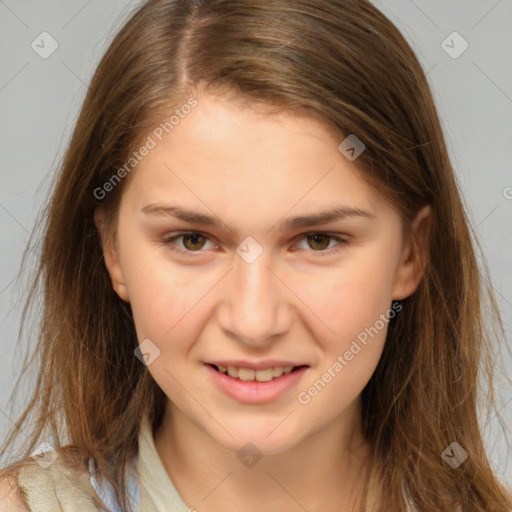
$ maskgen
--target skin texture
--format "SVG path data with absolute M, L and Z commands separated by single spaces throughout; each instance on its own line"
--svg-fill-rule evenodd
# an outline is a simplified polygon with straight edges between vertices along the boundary
M 367 447 L 361 436 L 360 394 L 375 369 L 383 349 L 387 323 L 307 405 L 299 402 L 296 395 L 312 386 L 365 329 L 375 325 L 393 302 L 413 294 L 423 276 L 424 243 L 429 228 L 430 208 L 421 209 L 411 228 L 415 239 L 403 240 L 401 218 L 360 176 L 355 162 L 349 162 L 337 148 L 341 140 L 317 120 L 288 114 L 265 116 L 224 97 L 200 96 L 198 106 L 152 149 L 132 173 L 122 195 L 115 244 L 104 244 L 105 261 L 115 290 L 122 299 L 131 303 L 139 342 L 149 338 L 161 353 L 147 368 L 169 399 L 164 420 L 154 437 L 158 453 L 183 500 L 199 511 L 261 510 L 263 496 L 266 510 L 360 510 L 366 472 Z M 223 394 L 214 383 L 203 362 L 226 359 L 289 360 L 310 366 L 296 387 L 269 404 L 244 404 Z M 338 205 L 367 211 L 371 216 L 354 216 L 317 226 L 279 230 L 282 219 L 319 212 Z M 146 215 L 140 209 L 155 203 L 182 207 L 219 218 L 227 230 L 185 222 L 165 213 Z M 235 250 L 248 235 L 254 238 L 264 251 L 253 263 L 247 263 Z M 263 456 L 254 467 L 246 467 L 237 457 L 237 451 L 250 441 Z M 192 230 L 207 238 L 182 238 L 164 242 L 178 232 Z M 98 208 L 95 218 L 99 231 L 103 233 L 103 212 Z M 316 233 L 340 236 L 345 242 L 326 236 L 315 239 L 304 235 Z
M 30 512 L 16 486 L 15 479 L 5 479 L 0 481 L 0 512 Z

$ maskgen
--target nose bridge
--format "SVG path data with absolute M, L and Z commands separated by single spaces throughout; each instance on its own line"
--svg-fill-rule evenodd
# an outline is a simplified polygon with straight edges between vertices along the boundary
M 236 256 L 230 283 L 225 300 L 225 307 L 227 304 L 227 313 L 223 318 L 222 327 L 236 337 L 240 341 L 251 345 L 265 344 L 269 338 L 283 332 L 288 325 L 285 316 L 285 306 L 279 285 L 279 281 L 270 269 L 271 264 L 270 256 L 264 252 L 254 260 L 246 259 L 242 256 Z
M 238 302 L 245 308 L 255 311 L 258 306 L 262 304 L 263 298 L 269 306 L 273 300 L 271 289 L 274 287 L 272 282 L 273 277 L 268 267 L 270 263 L 266 257 L 261 256 L 251 263 L 239 258 L 235 266 L 235 273 L 234 277 L 237 281 L 239 285 L 237 289 Z

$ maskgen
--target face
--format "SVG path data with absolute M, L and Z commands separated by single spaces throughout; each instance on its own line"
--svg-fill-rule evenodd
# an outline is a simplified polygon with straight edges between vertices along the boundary
M 199 427 L 221 445 L 234 451 L 250 441 L 264 454 L 280 453 L 349 416 L 375 369 L 383 349 L 389 318 L 399 313 L 391 308 L 393 299 L 401 299 L 413 293 L 421 277 L 414 245 L 403 238 L 400 216 L 364 181 L 356 167 L 337 149 L 343 138 L 337 137 L 317 120 L 285 114 L 264 117 L 231 101 L 202 96 L 196 107 L 160 140 L 150 134 L 157 143 L 132 171 L 121 198 L 115 245 L 104 247 L 105 259 L 115 289 L 121 298 L 131 304 L 140 347 L 150 354 L 148 370 L 169 399 L 167 410 Z M 102 230 L 102 211 L 96 210 L 97 227 Z

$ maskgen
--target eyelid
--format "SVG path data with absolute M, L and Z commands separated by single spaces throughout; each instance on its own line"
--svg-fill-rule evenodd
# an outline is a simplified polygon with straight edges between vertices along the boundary
M 173 241 L 187 235 L 199 235 L 203 237 L 212 244 L 211 236 L 205 233 L 198 231 L 190 230 L 188 231 L 183 231 L 173 232 L 168 234 L 163 237 L 162 241 L 162 245 L 171 246 Z M 204 252 L 204 250 L 192 251 L 184 249 L 171 247 L 171 250 L 183 254 L 194 256 L 199 255 Z M 214 244 L 216 248 L 219 245 Z
M 315 253 L 319 256 L 326 255 L 331 255 L 339 251 L 340 247 L 348 243 L 349 235 L 324 231 L 309 231 L 298 235 L 293 239 L 300 241 L 311 235 L 326 235 L 330 237 L 338 243 L 334 246 L 328 249 L 321 250 L 301 249 L 311 253 Z M 191 230 L 187 231 L 181 231 L 169 233 L 163 237 L 162 244 L 163 245 L 171 246 L 173 241 L 187 235 L 199 235 L 205 238 L 212 243 L 211 236 L 200 231 Z M 201 249 L 194 251 L 173 247 L 171 247 L 171 250 L 194 257 L 206 252 Z M 214 243 L 216 249 L 219 245 Z
M 315 251 L 310 249 L 309 252 L 324 253 L 328 253 L 332 249 L 339 246 L 341 244 L 348 243 L 348 235 L 342 235 L 338 233 L 332 233 L 324 231 L 309 231 L 311 232 L 306 232 L 299 235 L 295 238 L 300 241 L 305 238 L 312 235 L 325 235 L 338 242 L 336 246 L 330 248 L 330 249 Z

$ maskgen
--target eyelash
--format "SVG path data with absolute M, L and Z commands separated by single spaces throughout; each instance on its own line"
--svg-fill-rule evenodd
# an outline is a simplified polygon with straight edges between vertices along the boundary
M 172 243 L 177 239 L 181 238 L 187 235 L 198 235 L 208 239 L 206 240 L 212 242 L 206 234 L 196 231 L 188 231 L 184 232 L 177 232 L 166 236 L 162 241 L 162 245 L 168 246 L 170 250 L 182 254 L 193 257 L 199 256 L 205 250 L 201 250 L 194 251 L 178 248 Z M 348 244 L 348 240 L 339 236 L 326 232 L 307 232 L 299 236 L 301 240 L 310 235 L 326 235 L 332 240 L 338 241 L 337 245 L 328 249 L 320 250 L 312 250 L 309 252 L 318 253 L 318 256 L 329 255 L 335 254 L 341 250 L 343 245 Z

